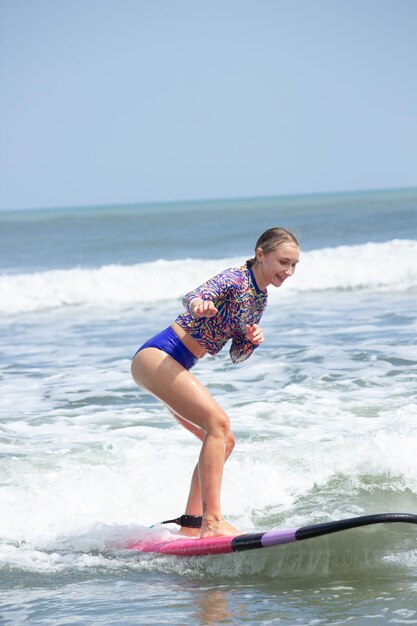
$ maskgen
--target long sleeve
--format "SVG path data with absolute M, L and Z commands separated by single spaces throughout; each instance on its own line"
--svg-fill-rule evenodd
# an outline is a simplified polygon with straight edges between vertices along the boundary
M 212 355 L 217 354 L 230 338 L 232 342 L 229 352 L 232 362 L 237 363 L 246 359 L 252 354 L 255 347 L 246 337 L 246 324 L 259 322 L 267 302 L 267 290 L 259 291 L 248 268 L 241 268 L 230 268 L 211 278 L 201 285 L 184 296 L 183 303 L 186 311 L 178 316 L 175 321 L 198 341 L 200 345 Z M 211 317 L 193 317 L 191 310 L 191 303 L 197 298 L 203 300 L 211 300 L 217 309 L 217 313 Z
M 185 295 L 182 302 L 187 311 L 191 314 L 191 304 L 194 299 L 209 300 L 213 301 L 216 304 L 223 300 L 233 298 L 236 290 L 236 285 L 234 281 L 237 277 L 231 276 L 232 270 L 225 270 L 225 271 L 211 278 L 195 289 Z
M 253 351 L 258 347 L 250 342 L 243 334 L 241 336 L 233 338 L 231 346 L 229 352 L 232 362 L 235 363 L 243 362 L 252 355 Z

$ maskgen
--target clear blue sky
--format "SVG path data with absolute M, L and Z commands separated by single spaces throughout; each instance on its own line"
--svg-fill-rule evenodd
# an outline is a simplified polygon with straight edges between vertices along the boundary
M 0 208 L 47 207 L 241 197 L 417 186 L 417 0 L 0 0 L 0 129 L 1 133 Z

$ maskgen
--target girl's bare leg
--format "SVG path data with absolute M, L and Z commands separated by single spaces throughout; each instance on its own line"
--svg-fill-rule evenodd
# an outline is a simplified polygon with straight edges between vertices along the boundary
M 198 464 L 203 520 L 200 536 L 231 535 L 239 532 L 222 518 L 220 500 L 220 494 L 224 462 L 226 453 L 226 442 L 229 436 L 230 426 L 228 417 L 207 390 L 190 372 L 186 370 L 176 361 L 160 350 L 153 348 L 145 348 L 136 354 L 132 363 L 132 375 L 137 384 L 157 397 L 171 409 L 178 416 L 203 430 L 205 434 Z
M 198 516 L 202 515 L 202 502 L 200 486 L 199 469 L 198 462 L 194 469 L 191 481 L 189 494 L 185 510 L 185 514 L 189 515 Z M 200 441 L 204 441 L 205 433 L 201 428 L 197 427 L 174 413 L 173 414 L 178 421 L 178 422 L 197 437 Z M 235 440 L 233 433 L 229 431 L 228 437 L 226 442 L 225 461 L 229 458 L 234 448 Z M 183 527 L 180 531 L 180 533 L 186 536 L 196 536 L 200 532 L 196 529 Z

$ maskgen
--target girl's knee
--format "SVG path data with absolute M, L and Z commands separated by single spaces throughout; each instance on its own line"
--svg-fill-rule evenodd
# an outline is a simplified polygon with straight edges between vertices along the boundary
M 229 429 L 229 432 L 226 441 L 226 455 L 228 458 L 232 452 L 235 446 L 236 440 L 234 435 Z
M 228 416 L 225 412 L 221 411 L 216 411 L 209 421 L 207 431 L 218 434 L 224 437 L 226 443 L 230 433 L 230 421 Z

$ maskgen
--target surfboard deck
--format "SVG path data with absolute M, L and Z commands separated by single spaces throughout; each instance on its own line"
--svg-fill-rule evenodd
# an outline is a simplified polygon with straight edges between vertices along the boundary
M 397 522 L 417 524 L 417 514 L 405 513 L 382 513 L 305 526 L 297 528 L 279 529 L 262 532 L 240 534 L 235 536 L 226 536 L 202 538 L 185 537 L 177 534 L 170 533 L 166 536 L 153 538 L 149 535 L 145 538 L 126 546 L 130 549 L 145 553 L 153 553 L 184 557 L 189 556 L 203 556 L 232 553 L 263 548 L 268 548 L 358 527 L 376 524 Z

